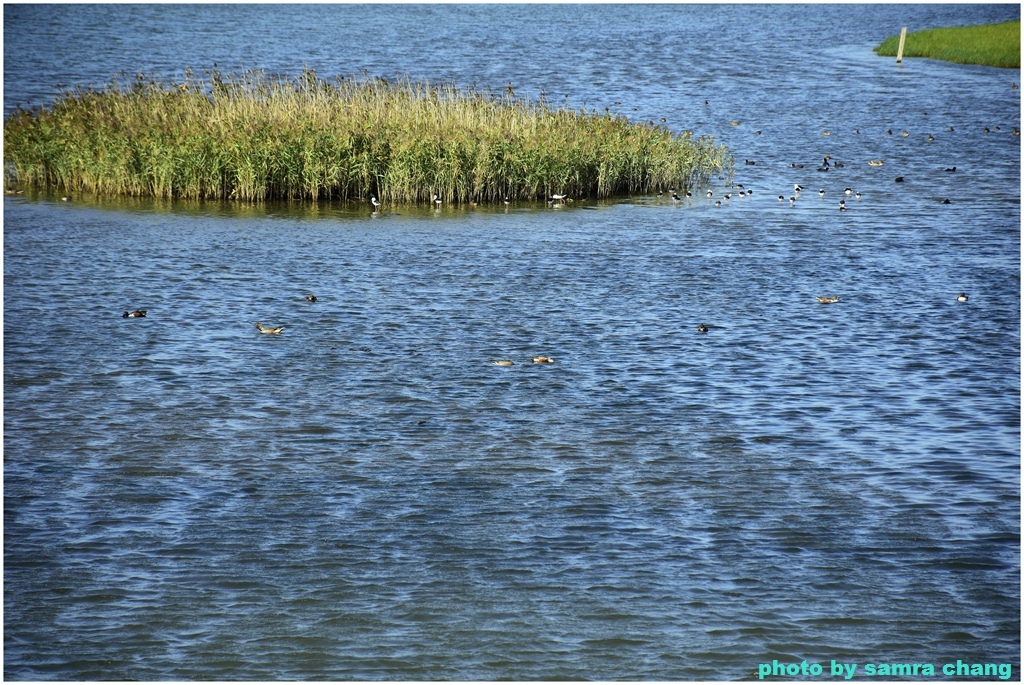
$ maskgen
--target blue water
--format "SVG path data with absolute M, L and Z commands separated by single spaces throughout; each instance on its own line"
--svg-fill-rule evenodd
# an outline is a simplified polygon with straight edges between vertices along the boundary
M 736 154 L 736 171 L 678 206 L 653 196 L 578 201 L 567 207 L 387 207 L 377 216 L 360 203 L 241 206 L 80 197 L 62 203 L 58 189 L 4 197 L 4 678 L 11 680 L 550 680 L 753 680 L 761 663 L 859 663 L 931 663 L 940 679 L 946 663 L 1020 664 L 1020 152 L 1020 71 L 874 56 L 871 48 L 904 26 L 914 29 L 1020 18 L 1018 5 L 4 5 L 4 109 L 49 103 L 62 85 L 101 85 L 120 70 L 180 80 L 185 68 L 379 76 L 443 80 L 604 110 L 714 136 Z M 280 336 L 258 334 L 254 322 L 287 327 Z M 844 167 L 815 172 L 825 153 Z

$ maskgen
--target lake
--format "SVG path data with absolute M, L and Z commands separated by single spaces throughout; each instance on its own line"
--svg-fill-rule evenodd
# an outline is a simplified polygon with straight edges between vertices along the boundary
M 930 664 L 937 679 L 998 679 L 942 670 L 946 665 L 1007 665 L 1020 678 L 1020 141 L 1020 71 L 875 56 L 871 48 L 898 31 L 1017 19 L 1017 5 L 8 5 L 4 6 L 4 110 L 51 102 L 60 85 L 102 85 L 120 71 L 180 79 L 185 68 L 380 76 L 456 82 L 629 116 L 713 136 L 736 155 L 735 172 L 678 204 L 652 195 L 558 205 L 383 207 L 352 203 L 242 205 L 80 197 L 62 203 L 60 189 L 4 197 L 4 677 L 9 680 L 753 680 L 774 664 L 776 679 L 825 679 L 833 666 Z M 286 330 L 261 336 L 257 322 Z

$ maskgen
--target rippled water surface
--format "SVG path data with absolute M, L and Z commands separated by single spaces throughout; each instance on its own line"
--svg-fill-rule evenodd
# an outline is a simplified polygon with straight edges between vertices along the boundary
M 5 109 L 50 101 L 57 83 L 101 84 L 121 69 L 179 78 L 185 66 L 396 75 L 516 90 L 713 135 L 735 152 L 736 172 L 680 204 L 642 196 L 558 207 L 389 208 L 380 216 L 359 205 L 192 205 L 25 193 L 4 202 L 4 676 L 12 680 L 183 679 L 754 679 L 761 662 L 1009 663 L 1020 678 L 1020 146 L 1019 71 L 875 57 L 870 48 L 900 30 L 1018 18 L 1018 5 L 422 6 L 5 5 Z M 258 334 L 255 323 L 287 326 L 280 336 Z M 842 168 L 815 172 L 825 153 Z

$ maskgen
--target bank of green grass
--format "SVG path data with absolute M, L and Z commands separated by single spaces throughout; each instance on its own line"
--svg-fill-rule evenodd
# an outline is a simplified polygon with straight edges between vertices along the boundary
M 182 83 L 163 83 L 140 76 L 101 88 L 64 91 L 52 106 L 18 111 L 4 121 L 5 181 L 23 187 L 57 186 L 73 191 L 109 195 L 259 201 L 278 199 L 367 199 L 374 194 L 384 203 L 428 203 L 435 192 L 446 202 L 499 202 L 506 198 L 541 201 L 554 193 L 597 198 L 695 186 L 732 171 L 732 155 L 712 139 L 651 124 L 633 123 L 617 114 L 551 108 L 546 102 L 517 98 L 510 89 L 496 95 L 450 85 L 373 78 L 322 80 L 309 70 L 294 78 L 272 78 L 259 71 L 227 76 L 214 71 L 199 79 L 187 70 Z
M 1020 68 L 1020 19 L 1001 23 L 962 27 L 939 28 L 907 33 L 903 57 L 923 57 L 959 63 L 1009 68 Z M 899 35 L 889 37 L 874 50 L 879 56 L 894 56 L 898 55 Z

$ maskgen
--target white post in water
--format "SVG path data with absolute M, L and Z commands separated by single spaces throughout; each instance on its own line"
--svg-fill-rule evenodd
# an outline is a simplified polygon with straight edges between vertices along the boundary
M 907 29 L 906 27 L 903 27 L 901 32 L 896 63 L 900 64 L 902 60 Z

